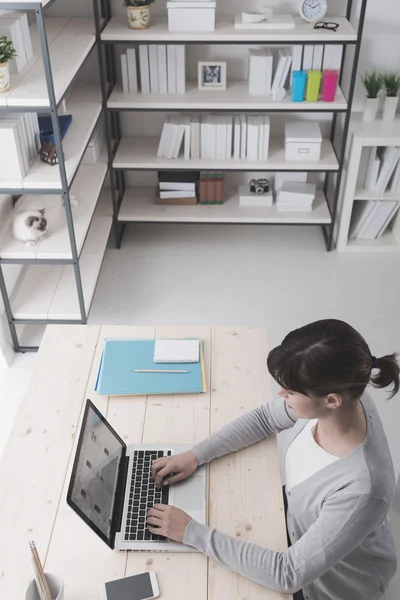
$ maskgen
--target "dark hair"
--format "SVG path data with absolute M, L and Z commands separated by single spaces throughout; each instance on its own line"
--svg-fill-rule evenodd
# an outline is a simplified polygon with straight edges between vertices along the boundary
M 273 349 L 269 354 L 267 363 L 270 374 L 283 388 L 310 396 L 320 397 L 332 393 L 338 393 L 349 399 L 355 399 L 360 397 L 369 383 L 378 388 L 382 388 L 392 385 L 391 398 L 399 391 L 399 367 L 396 354 L 384 356 L 376 360 L 377 373 L 372 375 L 374 361 L 366 341 L 355 329 L 343 321 L 332 319 L 327 319 L 315 322 L 295 330 L 287 335 L 280 346 Z

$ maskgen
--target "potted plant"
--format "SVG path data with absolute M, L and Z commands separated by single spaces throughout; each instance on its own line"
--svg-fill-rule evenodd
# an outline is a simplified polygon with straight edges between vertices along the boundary
M 383 75 L 384 82 L 384 86 L 386 94 L 383 112 L 383 120 L 388 121 L 394 120 L 396 112 L 399 99 L 398 94 L 400 87 L 400 77 L 396 73 L 392 72 L 388 72 Z
M 126 7 L 128 19 L 129 24 L 132 29 L 147 29 L 150 24 L 150 4 L 154 2 L 154 0 L 124 0 L 124 6 Z
M 0 38 L 0 93 L 7 92 L 10 88 L 9 61 L 13 59 L 17 54 L 12 42 L 5 35 Z
M 378 95 L 383 86 L 383 78 L 381 74 L 378 74 L 374 71 L 370 72 L 366 72 L 362 78 L 362 82 L 367 92 L 366 102 L 363 119 L 365 121 L 374 121 L 376 117 L 377 112 L 379 103 Z

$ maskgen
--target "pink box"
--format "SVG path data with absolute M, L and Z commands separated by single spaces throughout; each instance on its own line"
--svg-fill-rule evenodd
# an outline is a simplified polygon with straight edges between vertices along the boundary
M 339 74 L 338 71 L 332 70 L 325 70 L 323 74 L 323 85 L 322 100 L 325 102 L 333 102 L 335 99 Z

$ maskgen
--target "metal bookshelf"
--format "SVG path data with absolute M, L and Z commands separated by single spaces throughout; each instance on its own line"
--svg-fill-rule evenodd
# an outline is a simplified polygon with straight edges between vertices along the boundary
M 112 217 L 104 213 L 98 216 L 95 212 L 107 171 L 107 165 L 81 166 L 83 156 L 102 111 L 100 92 L 97 102 L 93 98 L 93 90 L 81 91 L 81 85 L 68 106 L 74 120 L 62 142 L 58 118 L 61 104 L 80 70 L 96 44 L 96 33 L 92 19 L 45 19 L 44 8 L 50 6 L 55 0 L 10 1 L 0 3 L 0 9 L 11 10 L 34 11 L 36 19 L 31 25 L 31 35 L 35 37 L 34 57 L 21 73 L 12 78 L 12 90 L 0 96 L 0 115 L 9 115 L 13 113 L 34 112 L 51 116 L 59 165 L 52 167 L 36 159 L 26 177 L 12 186 L 0 184 L 0 194 L 24 195 L 28 194 L 45 195 L 49 202 L 58 202 L 62 213 L 61 197 L 65 214 L 63 228 L 40 244 L 40 250 L 17 245 L 5 236 L 0 241 L 0 288 L 15 352 L 36 351 L 37 345 L 25 345 L 19 340 L 17 325 L 78 324 L 86 323 L 112 224 Z M 5 281 L 3 265 L 23 264 L 23 272 L 14 295 L 10 298 Z M 86 194 L 82 208 L 74 209 L 71 204 L 71 189 Z M 98 19 L 104 18 L 106 6 L 103 1 Z M 70 48 L 69 61 L 65 61 L 65 49 Z
M 322 226 L 328 252 L 333 248 L 333 236 L 344 165 L 346 144 L 349 128 L 367 1 L 362 0 L 356 28 L 352 26 L 353 0 L 348 0 L 345 16 L 330 19 L 340 24 L 336 32 L 314 28 L 297 17 L 295 30 L 275 31 L 234 30 L 233 19 L 217 19 L 215 32 L 169 33 L 167 19 L 154 18 L 149 29 L 140 31 L 130 30 L 124 18 L 111 18 L 110 0 L 105 0 L 105 23 L 103 27 L 99 11 L 95 12 L 103 97 L 103 108 L 107 118 L 109 151 L 112 157 L 109 164 L 113 194 L 114 219 L 117 233 L 117 247 L 121 245 L 126 225 L 130 223 L 168 222 L 281 224 L 314 225 Z M 290 45 L 311 43 L 344 45 L 337 100 L 331 105 L 322 102 L 295 104 L 286 99 L 282 102 L 266 102 L 262 105 L 259 98 L 248 96 L 240 84 L 217 94 L 219 99 L 205 101 L 196 93 L 195 86 L 189 84 L 186 95 L 124 94 L 115 79 L 115 45 L 139 45 L 144 43 L 181 44 Z M 188 161 L 155 159 L 155 141 L 150 138 L 125 138 L 121 136 L 120 115 L 122 111 L 246 112 L 287 113 L 332 113 L 329 139 L 325 140 L 325 159 L 318 163 L 302 163 L 296 166 L 285 161 L 282 153 L 278 152 L 265 163 L 246 161 L 223 161 Z M 175 211 L 176 207 L 163 207 L 163 211 L 152 202 L 152 190 L 144 188 L 126 188 L 125 171 L 166 170 L 201 170 L 202 168 L 232 171 L 289 171 L 298 170 L 324 173 L 323 200 L 316 204 L 316 214 L 310 213 L 310 218 L 294 213 L 281 216 L 272 210 L 270 215 L 241 215 L 231 197 L 227 197 L 226 213 L 223 206 L 205 211 Z M 347 94 L 343 92 L 343 69 L 348 45 L 355 48 Z M 335 143 L 339 115 L 343 115 L 340 145 Z

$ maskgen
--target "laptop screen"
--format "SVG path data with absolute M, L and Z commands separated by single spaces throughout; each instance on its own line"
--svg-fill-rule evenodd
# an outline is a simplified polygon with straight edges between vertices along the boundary
M 93 404 L 88 400 L 86 406 L 78 443 L 67 499 L 68 503 L 103 540 L 111 546 L 113 541 L 112 524 L 120 463 L 125 454 L 126 447 L 124 443 Z

